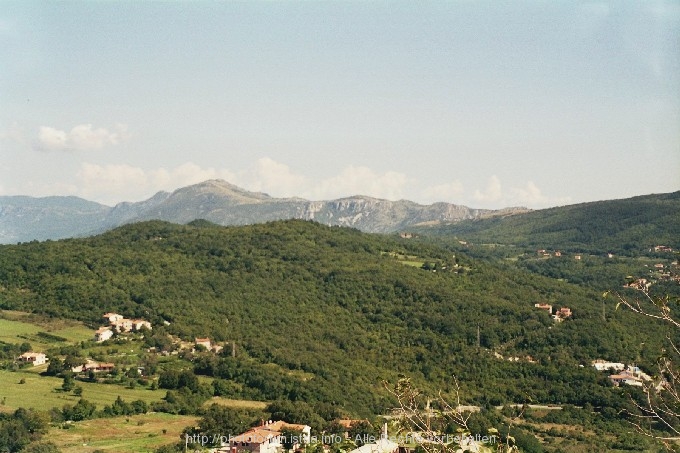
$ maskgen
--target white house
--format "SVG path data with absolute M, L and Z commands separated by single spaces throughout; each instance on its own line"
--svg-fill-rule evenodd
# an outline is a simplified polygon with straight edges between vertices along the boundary
M 251 429 L 241 435 L 230 438 L 229 445 L 229 452 L 234 453 L 246 452 L 251 453 L 281 453 L 284 441 L 282 437 L 282 431 L 287 430 L 296 431 L 300 432 L 299 439 L 294 439 L 293 450 L 299 448 L 300 444 L 309 444 L 311 439 L 311 427 L 306 425 L 292 424 L 281 421 L 266 421 L 261 425 Z
M 210 351 L 212 348 L 212 344 L 210 339 L 208 338 L 195 338 L 195 345 L 198 346 L 203 346 L 206 350 Z
M 592 364 L 596 369 L 598 371 L 606 371 L 610 370 L 617 371 L 621 371 L 625 369 L 625 365 L 623 363 L 611 362 L 606 361 L 601 359 L 599 359 L 592 362 Z
M 124 318 L 122 318 L 122 319 L 114 321 L 110 324 L 119 332 L 130 332 L 133 328 L 133 324 L 132 320 Z
M 552 305 L 540 303 L 536 303 L 534 306 L 539 309 L 544 310 L 545 310 L 549 313 L 548 314 L 552 315 Z
M 129 319 L 119 314 L 110 312 L 103 315 L 103 316 L 109 323 L 112 328 L 119 332 L 129 332 L 133 330 L 140 330 L 143 326 L 150 330 L 152 329 L 151 322 L 141 319 Z
M 382 433 L 379 439 L 377 439 L 375 443 L 367 443 L 358 448 L 351 451 L 350 453 L 397 453 L 399 450 L 399 445 L 393 441 L 388 438 L 387 427 L 386 423 L 383 427 Z
M 46 363 L 47 359 L 44 353 L 27 352 L 19 356 L 19 360 L 23 362 L 31 363 L 35 366 L 41 365 Z
M 94 338 L 96 342 L 101 342 L 105 341 L 109 339 L 113 336 L 113 331 L 108 327 L 100 327 L 95 333 L 95 334 Z
M 311 435 L 311 427 L 307 425 L 287 423 L 283 421 L 270 422 L 264 423 L 267 428 L 279 431 L 287 430 L 300 431 L 301 443 L 308 444 L 310 443 Z
M 108 312 L 103 315 L 103 319 L 104 318 L 111 324 L 113 324 L 124 319 L 125 318 L 121 315 L 116 313 Z
M 140 319 L 133 319 L 132 322 L 133 327 L 135 330 L 139 330 L 143 327 L 144 327 L 150 330 L 152 329 L 151 323 L 148 321 Z
M 280 453 L 282 448 L 281 439 L 281 432 L 265 429 L 262 427 L 256 427 L 238 436 L 230 438 L 229 445 L 231 453 L 245 452 L 256 453 Z

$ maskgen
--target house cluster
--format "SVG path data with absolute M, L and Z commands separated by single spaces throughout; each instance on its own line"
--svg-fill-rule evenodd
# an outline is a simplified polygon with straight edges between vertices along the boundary
M 662 245 L 657 245 L 650 249 L 650 252 L 654 251 L 655 252 L 673 252 L 673 250 L 671 247 Z
M 309 444 L 311 440 L 311 427 L 307 425 L 296 424 L 292 424 L 281 421 L 274 422 L 270 420 L 264 421 L 260 425 L 249 430 L 239 435 L 227 438 L 228 442 L 223 442 L 219 452 L 240 453 L 240 452 L 259 453 L 281 453 L 284 449 L 284 443 L 288 443 L 292 445 L 292 450 L 297 450 L 303 444 Z M 294 431 L 300 434 L 296 434 L 294 439 L 284 439 L 284 431 Z
M 398 444 L 392 440 L 388 438 L 386 433 L 382 433 L 384 434 L 378 439 L 375 442 L 367 443 L 356 449 L 351 451 L 350 453 L 396 453 L 402 450 Z M 468 450 L 471 451 L 476 451 L 474 450 Z
M 95 342 L 102 342 L 110 339 L 113 335 L 114 331 L 119 332 L 126 332 L 137 331 L 144 327 L 150 330 L 152 329 L 151 322 L 141 319 L 128 319 L 118 313 L 104 313 L 103 318 L 107 321 L 109 325 L 98 329 L 95 333 Z
M 680 283 L 680 277 L 674 269 L 678 265 L 677 261 L 673 261 L 670 265 L 666 265 L 662 263 L 656 263 L 654 266 L 654 271 L 650 270 L 650 274 L 653 273 L 656 278 L 661 281 L 674 281 Z
M 292 424 L 281 421 L 271 421 L 263 421 L 260 425 L 249 430 L 242 434 L 223 440 L 222 445 L 217 451 L 223 453 L 281 453 L 290 447 L 293 451 L 300 451 L 301 447 L 320 440 L 324 444 L 328 441 L 337 441 L 337 435 L 324 435 L 319 439 L 311 437 L 311 426 L 299 424 Z M 397 453 L 401 450 L 399 444 L 388 438 L 387 431 L 387 425 L 384 425 L 382 434 L 378 438 L 368 436 L 364 445 L 351 451 L 350 453 Z M 341 420 L 340 424 L 348 429 L 354 421 L 350 420 Z M 286 434 L 293 437 L 286 439 Z M 324 446 L 324 451 L 328 451 Z
M 557 322 L 561 322 L 566 319 L 572 317 L 572 312 L 570 308 L 566 307 L 562 307 L 553 313 L 553 306 L 549 304 L 537 303 L 534 306 L 539 309 L 547 311 L 549 315 L 551 315 L 553 321 Z
M 25 363 L 31 363 L 35 366 L 45 364 L 48 360 L 45 354 L 43 353 L 29 352 L 25 352 L 19 356 L 18 360 Z
M 85 364 L 70 368 L 73 373 L 86 373 L 92 371 L 96 373 L 100 372 L 104 372 L 109 373 L 114 370 L 115 364 L 113 363 L 98 362 L 88 359 Z
M 615 372 L 616 374 L 609 375 L 609 380 L 616 386 L 625 385 L 642 387 L 644 382 L 648 382 L 652 380 L 650 376 L 640 370 L 640 368 L 634 365 L 624 365 L 623 363 L 611 362 L 599 359 L 592 362 L 592 365 L 599 371 L 606 371 Z
M 554 256 L 555 257 L 562 257 L 564 253 L 559 250 L 549 251 L 551 250 L 544 249 L 540 249 L 536 251 L 538 255 L 547 258 Z M 581 254 L 574 254 L 574 259 L 579 260 L 583 259 Z
M 200 346 L 204 347 L 207 351 L 216 353 L 217 354 L 223 350 L 223 346 L 212 343 L 210 338 L 195 338 L 194 347 L 194 351 L 196 346 Z
M 644 278 L 638 278 L 624 285 L 624 288 L 634 288 L 632 289 L 647 291 L 651 286 L 652 284 L 653 283 Z
M 637 278 L 630 275 L 627 277 L 628 283 L 624 284 L 623 287 L 646 291 L 649 290 L 652 285 L 660 281 L 676 282 L 680 284 L 680 277 L 676 270 L 678 263 L 677 261 L 672 261 L 670 265 L 662 263 L 655 263 L 649 271 L 647 278 Z M 647 264 L 645 267 L 649 267 Z
M 532 356 L 528 355 L 523 357 L 515 356 L 505 357 L 501 354 L 495 351 L 494 350 L 493 354 L 495 358 L 512 362 L 521 362 L 536 363 L 536 361 Z

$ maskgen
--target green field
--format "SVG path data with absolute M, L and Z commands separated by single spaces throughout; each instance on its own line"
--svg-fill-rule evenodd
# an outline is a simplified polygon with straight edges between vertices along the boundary
M 4 401 L 0 408 L 3 411 L 13 410 L 21 407 L 47 410 L 53 407 L 61 408 L 66 404 L 74 404 L 81 398 L 72 394 L 59 391 L 63 382 L 62 378 L 40 376 L 31 372 L 30 368 L 25 371 L 15 372 L 0 370 L 0 403 Z M 166 393 L 163 389 L 154 391 L 144 388 L 129 389 L 118 385 L 111 385 L 86 382 L 77 382 L 84 389 L 81 397 L 97 405 L 98 409 L 110 404 L 119 396 L 128 402 L 139 399 L 149 403 L 162 400 Z M 25 379 L 25 384 L 19 384 L 21 379 Z
M 163 445 L 179 442 L 182 430 L 186 427 L 195 425 L 200 418 L 193 416 L 185 416 L 160 413 L 151 413 L 140 415 L 88 420 L 71 424 L 68 429 L 58 428 L 52 428 L 46 436 L 50 441 L 55 443 L 62 453 L 89 453 L 99 450 L 114 452 L 150 452 Z
M 92 339 L 94 334 L 93 330 L 86 327 L 79 322 L 64 320 L 46 320 L 26 313 L 10 311 L 0 311 L 0 342 L 11 343 L 20 343 L 29 342 L 34 351 L 43 352 L 51 347 L 71 343 L 77 343 Z
M 388 255 L 395 258 L 399 262 L 404 265 L 421 268 L 426 262 L 421 258 L 417 256 L 413 255 L 408 255 L 396 252 L 381 252 L 382 255 Z
M 411 266 L 419 268 L 421 268 L 425 263 L 424 261 L 410 260 L 400 260 L 399 262 L 404 265 Z
M 32 337 L 42 330 L 40 327 L 30 324 L 18 321 L 12 321 L 5 319 L 0 319 L 0 341 L 8 343 L 21 343 L 27 341 L 26 337 Z
M 260 401 L 243 400 L 239 400 L 220 397 L 213 397 L 204 403 L 204 406 L 209 406 L 213 404 L 217 404 L 221 406 L 228 407 L 234 409 L 256 409 L 261 410 L 266 408 L 268 403 Z

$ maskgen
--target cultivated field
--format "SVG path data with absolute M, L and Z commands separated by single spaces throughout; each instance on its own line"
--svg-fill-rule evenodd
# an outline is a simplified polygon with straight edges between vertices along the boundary
M 196 424 L 200 417 L 175 415 L 160 413 L 148 413 L 150 414 L 88 420 L 70 424 L 68 430 L 61 427 L 51 428 L 45 438 L 55 443 L 62 453 L 91 453 L 97 450 L 101 450 L 109 452 L 151 452 L 163 445 L 179 442 L 182 429 Z
M 223 406 L 235 409 L 265 409 L 268 403 L 260 401 L 242 400 L 232 399 L 220 397 L 213 397 L 205 402 L 203 406 L 208 406 L 213 404 L 217 404 Z
M 97 405 L 98 409 L 110 404 L 119 396 L 128 402 L 136 400 L 142 400 L 148 403 L 161 400 L 167 393 L 163 390 L 157 390 L 153 391 L 145 388 L 139 388 L 131 389 L 116 385 L 101 384 L 77 381 L 77 385 L 82 386 L 83 392 L 81 397 L 69 393 L 65 393 L 60 390 L 63 382 L 62 378 L 40 376 L 35 373 L 24 371 L 15 372 L 0 370 L 0 411 L 7 411 L 21 407 L 47 410 L 53 407 L 61 408 L 66 404 L 73 405 L 82 397 L 87 400 Z M 22 379 L 26 380 L 24 384 L 18 384 Z
M 86 327 L 81 323 L 76 321 L 45 318 L 21 312 L 2 310 L 0 314 L 0 341 L 8 343 L 20 343 L 29 342 L 34 351 L 43 352 L 51 347 L 74 343 L 92 339 L 95 331 Z

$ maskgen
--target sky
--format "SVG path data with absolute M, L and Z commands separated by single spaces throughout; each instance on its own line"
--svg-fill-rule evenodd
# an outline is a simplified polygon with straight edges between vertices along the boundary
M 365 1 L 160 2 L 86 1 L 61 2 L 1 0 L 0 5 L 0 195 L 73 195 L 106 204 L 144 200 L 161 190 L 169 191 L 209 179 L 223 179 L 244 188 L 278 197 L 298 196 L 316 201 L 360 194 L 393 200 L 407 199 L 422 203 L 442 201 L 480 208 L 519 206 L 538 208 L 680 190 L 680 2 L 676 1 Z

